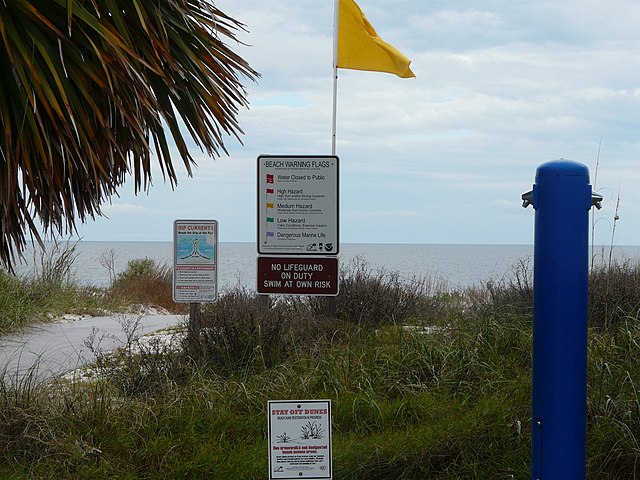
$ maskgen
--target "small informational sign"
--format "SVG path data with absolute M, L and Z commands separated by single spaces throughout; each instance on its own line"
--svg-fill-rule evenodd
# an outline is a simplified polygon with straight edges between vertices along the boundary
M 285 294 L 320 296 L 338 296 L 338 259 L 334 257 L 315 257 L 311 258 L 295 257 L 268 257 L 258 257 L 257 280 L 257 293 L 262 294 Z
M 173 282 L 173 298 L 175 302 L 190 303 L 199 303 L 214 302 L 217 298 L 217 260 L 218 224 L 216 220 L 174 220 L 174 259 Z
M 257 203 L 258 221 L 258 254 L 311 255 L 337 255 L 339 250 L 338 201 L 338 156 L 280 156 L 260 155 L 258 159 Z
M 269 441 L 269 479 L 332 479 L 332 443 L 331 420 L 331 400 L 290 400 L 288 401 L 268 401 L 269 419 L 268 431 Z

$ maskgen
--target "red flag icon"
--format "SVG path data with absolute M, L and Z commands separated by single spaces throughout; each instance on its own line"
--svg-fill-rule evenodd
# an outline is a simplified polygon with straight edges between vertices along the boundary
M 274 182 L 274 175 L 272 174 L 266 174 L 266 178 L 267 184 L 273 184 Z

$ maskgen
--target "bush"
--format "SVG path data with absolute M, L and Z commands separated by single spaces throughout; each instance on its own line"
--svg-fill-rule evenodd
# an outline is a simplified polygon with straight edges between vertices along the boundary
M 589 317 L 591 327 L 606 328 L 624 321 L 630 316 L 637 317 L 640 310 L 640 264 L 628 260 L 623 262 L 613 262 L 608 267 L 604 266 L 596 267 L 590 272 L 589 281 Z
M 336 306 L 338 318 L 357 325 L 370 326 L 399 323 L 425 316 L 432 318 L 440 314 L 447 303 L 446 289 L 444 283 L 425 278 L 404 279 L 398 274 L 380 269 L 374 272 L 362 259 L 357 258 L 340 272 L 340 291 Z M 316 313 L 319 309 L 318 300 L 315 300 Z
M 49 292 L 75 286 L 75 282 L 73 281 L 72 270 L 78 255 L 76 251 L 77 243 L 62 242 L 54 241 L 46 245 L 48 246 L 38 253 L 34 253 L 33 271 L 30 278 L 35 287 L 45 295 Z
M 289 298 L 270 299 L 267 306 L 266 299 L 256 295 L 241 287 L 236 288 L 222 295 L 216 304 L 208 304 L 203 308 L 202 319 L 200 362 L 219 374 L 226 375 L 253 372 L 271 368 L 288 361 L 299 351 L 304 350 L 306 354 L 318 348 L 324 337 L 334 332 L 335 322 L 314 314 L 307 301 Z
M 628 260 L 621 262 L 613 262 L 608 265 L 595 266 L 589 273 L 588 294 L 588 314 L 590 326 L 603 329 L 625 322 L 630 318 L 636 318 L 640 312 L 640 264 Z M 491 315 L 504 321 L 531 320 L 533 315 L 533 270 L 527 261 L 520 261 L 512 269 L 511 273 L 499 281 L 489 280 L 480 288 L 467 289 L 467 295 L 474 314 L 479 317 Z
M 403 322 L 443 322 L 441 317 L 450 315 L 458 307 L 456 298 L 445 292 L 443 284 L 425 279 L 404 280 L 397 274 L 379 270 L 374 274 L 362 260 L 358 259 L 340 273 L 340 294 L 337 298 L 337 318 L 326 318 L 324 297 L 261 297 L 240 286 L 222 295 L 216 303 L 205 305 L 202 312 L 202 329 L 199 348 L 200 363 L 220 374 L 245 373 L 271 368 L 284 363 L 300 352 L 318 359 L 324 349 L 348 336 L 353 327 L 372 327 Z
M 172 296 L 172 268 L 166 264 L 160 264 L 149 258 L 143 258 L 129 261 L 126 270 L 118 274 L 110 289 L 110 295 L 120 303 L 131 304 L 155 305 L 176 313 L 185 313 L 186 305 L 174 303 Z
M 485 318 L 500 319 L 500 323 L 531 322 L 533 318 L 533 272 L 528 260 L 521 260 L 513 266 L 509 274 L 499 280 L 487 280 L 481 288 L 469 288 L 466 293 L 469 300 L 469 312 L 477 318 Z
M 168 386 L 181 385 L 187 382 L 194 372 L 191 360 L 180 347 L 183 336 L 179 330 L 167 331 L 142 337 L 140 326 L 141 317 L 122 315 L 117 320 L 120 324 L 125 335 L 125 343 L 115 353 L 102 348 L 101 344 L 105 337 L 95 327 L 90 336 L 83 343 L 97 360 L 86 374 L 104 379 L 122 395 L 130 397 L 161 394 Z

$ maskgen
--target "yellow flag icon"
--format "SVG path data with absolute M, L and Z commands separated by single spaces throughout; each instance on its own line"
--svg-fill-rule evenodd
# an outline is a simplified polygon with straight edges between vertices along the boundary
M 380 38 L 375 30 L 354 0 L 339 0 L 338 23 L 337 34 L 338 38 L 337 57 L 337 68 L 385 72 L 394 74 L 402 78 L 416 77 L 410 68 L 411 61 L 398 50 Z

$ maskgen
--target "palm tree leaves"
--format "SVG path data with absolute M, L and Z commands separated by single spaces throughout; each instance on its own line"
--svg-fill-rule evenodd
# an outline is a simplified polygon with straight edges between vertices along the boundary
M 176 146 L 187 172 L 191 174 L 194 162 L 183 134 L 184 129 L 198 147 L 211 155 L 225 154 L 224 139 L 230 135 L 238 138 L 242 132 L 237 121 L 238 108 L 247 106 L 246 95 L 240 77 L 255 80 L 259 75 L 224 42 L 236 40 L 235 34 L 242 25 L 204 0 L 13 0 L 0 3 L 0 119 L 4 132 L 0 137 L 0 261 L 11 267 L 15 253 L 23 250 L 28 232 L 39 239 L 35 218 L 40 220 L 46 231 L 73 231 L 76 221 L 100 215 L 100 205 L 110 197 L 129 175 L 133 175 L 135 192 L 148 188 L 152 179 L 152 150 L 165 178 L 174 184 L 177 180 L 170 149 L 170 142 Z

